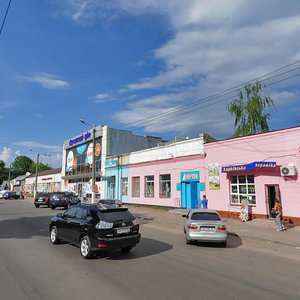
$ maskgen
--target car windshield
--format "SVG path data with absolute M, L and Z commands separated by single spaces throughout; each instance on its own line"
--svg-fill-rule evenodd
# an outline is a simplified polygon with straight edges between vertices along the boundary
M 53 192 L 52 197 L 56 198 L 63 197 L 66 195 L 63 193 L 54 193 Z
M 191 219 L 192 220 L 197 220 L 206 221 L 204 220 L 213 221 L 219 221 L 221 220 L 218 214 L 214 213 L 202 212 L 196 212 L 192 214 Z
M 45 193 L 41 193 L 36 196 L 38 197 L 46 197 L 48 195 Z

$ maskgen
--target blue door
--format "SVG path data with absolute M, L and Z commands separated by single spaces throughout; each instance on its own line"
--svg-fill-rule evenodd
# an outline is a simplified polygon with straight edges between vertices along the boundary
M 197 206 L 197 198 L 198 200 L 197 194 L 198 196 L 197 187 L 197 182 L 185 182 L 183 183 L 182 184 L 181 192 L 182 206 L 184 208 L 196 208 Z

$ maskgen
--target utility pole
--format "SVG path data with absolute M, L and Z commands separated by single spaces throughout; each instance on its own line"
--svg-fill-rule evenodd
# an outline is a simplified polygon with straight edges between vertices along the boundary
M 93 131 L 92 135 L 93 133 L 92 139 L 93 137 L 93 154 L 92 171 L 92 197 L 91 202 L 94 203 L 95 201 L 95 176 L 96 172 L 95 168 L 96 170 L 95 153 L 95 134 L 96 128 L 95 130 L 95 125 L 93 125 Z
M 37 153 L 36 168 L 36 172 L 35 185 L 34 198 L 37 194 L 37 187 L 38 175 L 38 171 L 39 157 L 39 153 Z
M 11 165 L 10 163 L 9 170 L 8 183 L 8 188 L 10 192 L 10 184 L 11 170 Z

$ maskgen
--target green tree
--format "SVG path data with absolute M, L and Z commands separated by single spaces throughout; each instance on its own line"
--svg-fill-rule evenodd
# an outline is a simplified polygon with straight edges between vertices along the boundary
M 30 169 L 31 167 L 34 163 L 32 159 L 24 155 L 20 155 L 22 156 L 17 156 L 14 160 L 11 165 L 11 170 L 12 178 L 14 178 L 20 175 L 23 175 L 27 173 L 25 172 L 30 172 Z
M 269 130 L 268 121 L 271 115 L 264 113 L 265 107 L 275 107 L 272 99 L 268 96 L 261 96 L 262 86 L 258 81 L 253 84 L 248 84 L 244 87 L 244 91 L 239 91 L 238 95 L 238 99 L 234 99 L 231 103 L 227 108 L 231 115 L 236 117 L 234 122 L 235 130 L 234 136 L 240 136 L 258 133 L 261 132 L 268 132 Z
M 9 179 L 8 178 L 9 169 L 5 167 L 5 164 L 3 160 L 0 160 L 0 184 L 4 183 L 2 182 Z
M 40 172 L 52 169 L 52 167 L 47 164 L 41 163 L 39 163 L 38 166 L 38 172 Z M 33 163 L 30 168 L 29 172 L 31 173 L 35 173 L 36 171 L 36 163 Z

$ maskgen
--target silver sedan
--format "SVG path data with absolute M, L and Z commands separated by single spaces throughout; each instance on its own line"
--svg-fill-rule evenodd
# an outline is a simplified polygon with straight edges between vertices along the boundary
M 218 243 L 225 247 L 227 243 L 227 232 L 226 227 L 223 222 L 221 218 L 216 210 L 208 209 L 191 209 L 187 215 L 183 215 L 186 219 L 184 226 L 184 231 L 186 238 L 186 243 L 188 244 L 194 241 Z

